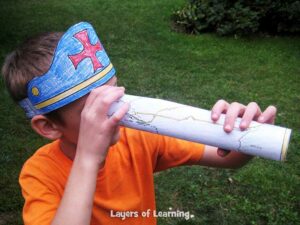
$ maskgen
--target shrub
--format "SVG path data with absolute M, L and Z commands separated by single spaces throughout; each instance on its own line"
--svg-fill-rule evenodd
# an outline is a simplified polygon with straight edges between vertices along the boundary
M 272 33 L 273 34 L 278 33 L 295 34 L 300 33 L 300 1 L 290 0 L 218 0 L 189 0 L 187 5 L 173 13 L 172 18 L 176 30 L 192 33 L 215 32 L 220 35 L 232 35 L 230 34 L 245 35 L 260 32 Z

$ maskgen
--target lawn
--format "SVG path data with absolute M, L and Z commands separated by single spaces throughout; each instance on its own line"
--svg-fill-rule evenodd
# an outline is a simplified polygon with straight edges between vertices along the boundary
M 117 70 L 120 85 L 125 85 L 129 94 L 161 98 L 208 109 L 219 99 L 224 99 L 230 102 L 237 101 L 246 104 L 251 101 L 257 101 L 263 109 L 272 103 L 278 108 L 277 125 L 292 128 L 293 132 L 286 162 L 278 162 L 256 158 L 240 170 L 224 170 L 196 166 L 175 168 L 161 173 L 155 177 L 157 206 L 158 210 L 167 211 L 170 207 L 192 213 L 195 217 L 189 220 L 170 218 L 159 219 L 158 224 L 295 224 L 300 223 L 300 58 L 300 37 L 280 37 L 260 36 L 248 38 L 218 37 L 212 34 L 193 36 L 172 32 L 170 18 L 171 12 L 184 4 L 184 0 L 166 0 L 158 1 L 148 0 L 130 1 L 112 0 L 108 1 L 90 0 L 86 1 L 74 0 L 46 0 L 42 1 L 32 0 L 1 0 L 0 5 L 0 65 L 4 57 L 26 38 L 34 34 L 46 31 L 63 31 L 75 23 L 81 21 L 88 21 L 93 24 L 113 63 Z M 1 79 L 0 86 L 0 136 L 0 224 L 22 224 L 21 213 L 23 202 L 18 184 L 18 175 L 23 163 L 38 147 L 47 142 L 33 133 L 23 113 L 10 99 Z

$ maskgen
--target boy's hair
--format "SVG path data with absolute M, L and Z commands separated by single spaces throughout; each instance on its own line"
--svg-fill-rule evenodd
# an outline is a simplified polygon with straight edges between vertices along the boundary
M 62 32 L 52 32 L 48 33 L 44 33 L 36 37 L 31 38 L 26 41 L 16 50 L 10 53 L 6 58 L 3 65 L 2 69 L 2 73 L 6 87 L 7 87 L 8 91 L 15 102 L 18 102 L 22 100 L 27 97 L 27 84 L 35 77 L 40 76 L 44 74 L 49 70 L 54 54 L 54 52 L 59 41 L 63 34 Z M 55 111 L 47 114 L 50 118 L 54 119 L 58 119 Z

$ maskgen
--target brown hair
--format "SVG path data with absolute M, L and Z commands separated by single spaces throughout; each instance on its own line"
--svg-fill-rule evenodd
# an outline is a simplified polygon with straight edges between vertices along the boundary
M 44 33 L 36 37 L 29 39 L 23 43 L 24 44 L 8 55 L 5 60 L 2 69 L 2 73 L 6 87 L 7 87 L 8 91 L 15 102 L 17 102 L 27 97 L 27 85 L 34 77 L 43 75 L 47 72 L 51 64 L 56 46 L 57 46 L 58 42 L 63 34 L 62 32 L 53 32 L 49 33 Z M 57 116 L 55 112 L 46 114 L 54 119 L 57 117 Z

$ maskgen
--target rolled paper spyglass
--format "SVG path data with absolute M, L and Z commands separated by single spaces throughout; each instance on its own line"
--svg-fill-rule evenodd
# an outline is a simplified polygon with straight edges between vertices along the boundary
M 121 121 L 121 125 L 127 127 L 150 132 L 182 139 L 190 141 L 218 147 L 223 149 L 232 150 L 255 156 L 263 157 L 263 158 L 281 161 L 285 160 L 291 133 L 291 129 L 273 125 L 260 123 L 252 121 L 248 129 L 241 131 L 239 127 L 240 121 L 240 117 L 236 120 L 233 131 L 227 134 L 223 129 L 225 115 L 221 115 L 220 119 L 216 122 L 211 121 L 211 112 L 206 110 L 169 101 L 158 99 L 128 95 L 124 95 L 121 99 L 113 104 L 108 112 L 110 116 L 125 102 L 130 103 L 130 108 L 128 112 Z

